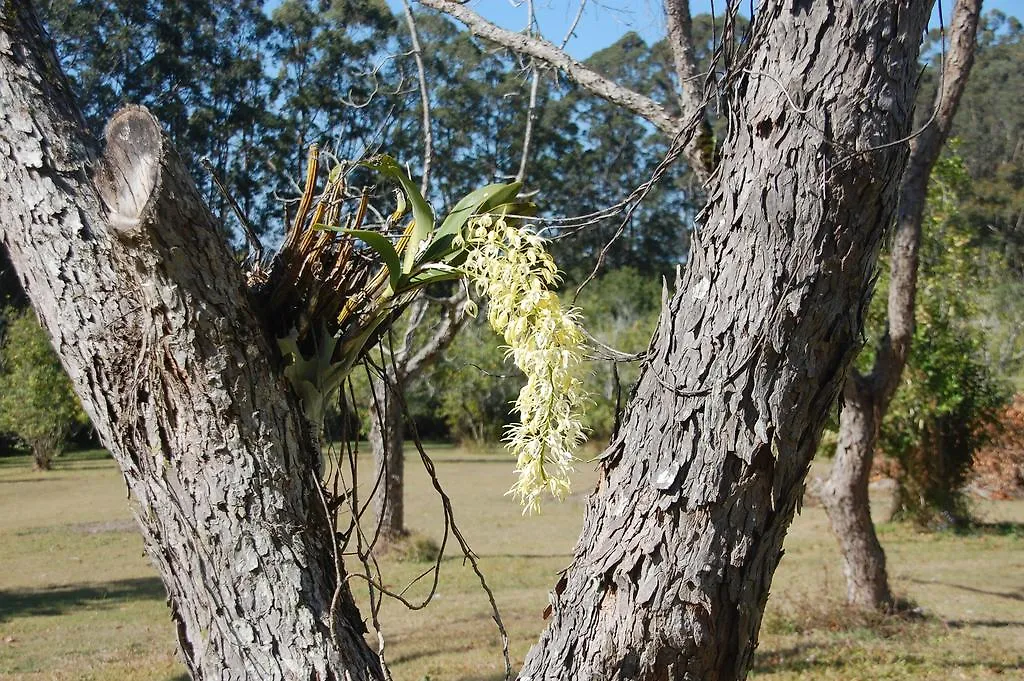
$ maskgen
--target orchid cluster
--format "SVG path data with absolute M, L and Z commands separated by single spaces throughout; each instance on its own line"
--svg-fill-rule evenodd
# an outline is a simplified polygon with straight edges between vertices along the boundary
M 520 416 L 520 422 L 508 427 L 505 438 L 508 448 L 517 458 L 518 481 L 508 492 L 524 505 L 524 514 L 540 511 L 541 496 L 545 490 L 561 501 L 569 492 L 574 450 L 585 441 L 580 412 L 585 397 L 580 380 L 574 377 L 573 368 L 579 361 L 584 337 L 578 322 L 578 311 L 563 308 L 554 292 L 548 288 L 558 282 L 558 271 L 540 236 L 516 226 L 502 216 L 483 215 L 469 219 L 457 245 L 465 247 L 467 256 L 461 268 L 488 300 L 487 318 L 492 328 L 503 337 L 507 347 L 507 354 L 528 379 L 513 406 Z

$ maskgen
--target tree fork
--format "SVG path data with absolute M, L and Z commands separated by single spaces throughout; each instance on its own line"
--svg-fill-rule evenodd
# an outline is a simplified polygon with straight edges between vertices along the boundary
M 890 223 L 910 125 L 918 47 L 931 3 L 887 0 L 826 4 L 780 0 L 759 8 L 752 42 L 726 92 L 735 113 L 686 274 L 667 308 L 623 425 L 602 460 L 602 480 L 590 503 L 575 559 L 553 595 L 551 622 L 520 673 L 525 679 L 739 679 L 746 676 L 774 569 L 829 407 L 834 402 L 858 342 L 869 281 L 885 227 Z M 189 668 L 196 678 L 375 678 L 376 659 L 363 643 L 355 610 L 329 608 L 335 588 L 328 525 L 317 520 L 315 443 L 272 358 L 276 356 L 251 306 L 240 271 L 162 140 L 142 123 L 127 132 L 148 152 L 134 155 L 105 206 L 86 170 L 97 161 L 39 26 L 22 0 L 3 0 L 0 22 L 0 100 L 6 133 L 0 140 L 0 222 L 15 265 L 95 423 L 126 473 L 148 544 L 173 598 Z

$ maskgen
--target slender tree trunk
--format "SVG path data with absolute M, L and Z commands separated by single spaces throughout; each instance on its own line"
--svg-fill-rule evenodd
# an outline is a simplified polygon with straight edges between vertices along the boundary
M 466 319 L 463 309 L 466 301 L 465 294 L 461 290 L 451 297 L 434 301 L 440 308 L 440 318 L 426 338 L 416 332 L 425 325 L 431 303 L 423 294 L 409 306 L 407 326 L 399 348 L 392 348 L 385 354 L 390 355 L 384 362 L 390 388 L 381 379 L 375 380 L 373 386 L 375 397 L 371 405 L 371 428 L 369 440 L 374 457 L 376 474 L 381 483 L 374 490 L 375 511 L 381 528 L 380 537 L 384 544 L 407 535 L 404 513 L 404 448 L 405 414 L 399 395 L 404 395 L 405 387 L 426 368 L 431 365 L 450 344 Z
M 820 494 L 834 533 L 840 544 L 844 571 L 847 581 L 847 599 L 850 604 L 869 608 L 883 608 L 892 605 L 892 596 L 888 585 L 885 554 L 877 538 L 871 516 L 868 489 L 873 450 L 877 443 L 878 423 L 870 391 L 852 376 L 847 381 L 844 392 L 844 403 L 840 415 L 839 439 L 831 473 Z
M 873 609 L 887 609 L 893 604 L 885 564 L 885 556 L 871 521 L 868 492 L 868 481 L 882 421 L 897 390 L 913 339 L 920 242 L 930 173 L 946 141 L 973 63 L 977 28 L 982 0 L 958 0 L 950 26 L 950 43 L 933 109 L 933 120 L 911 142 L 911 155 L 900 187 L 897 225 L 892 247 L 888 304 L 888 331 L 877 346 L 875 363 L 867 377 L 851 371 L 840 418 L 839 443 L 832 471 L 823 488 L 822 498 L 834 533 L 839 541 L 847 580 L 848 602 L 854 606 Z
M 20 0 L 0 3 L 0 237 L 91 418 L 124 473 L 148 552 L 166 585 L 184 662 L 195 680 L 379 679 L 378 659 L 362 640 L 364 628 L 333 554 L 333 534 L 319 493 L 317 442 L 279 369 L 275 352 L 252 305 L 239 267 L 190 178 L 149 114 L 140 108 L 121 111 L 108 126 L 106 151 L 101 156 L 91 143 L 48 40 L 29 6 Z
M 45 444 L 35 444 L 31 446 L 31 450 L 33 459 L 33 470 L 38 471 L 48 471 L 52 469 L 52 465 L 53 451 L 51 447 Z
M 771 579 L 825 421 L 858 346 L 868 284 L 885 228 L 893 219 L 896 191 L 907 153 L 897 141 L 910 132 L 918 43 L 930 11 L 930 3 L 875 0 L 853 3 L 774 2 L 760 6 L 743 73 L 727 91 L 733 118 L 714 188 L 693 242 L 691 262 L 672 301 L 667 306 L 624 422 L 602 459 L 600 483 L 591 499 L 574 560 L 554 590 L 548 628 L 526 658 L 520 679 L 615 679 L 729 681 L 747 676 Z
M 376 397 L 371 416 L 370 445 L 375 457 L 375 468 L 379 480 L 374 495 L 374 503 L 380 530 L 380 539 L 386 544 L 406 535 L 404 512 L 404 458 L 403 435 L 405 420 L 400 400 L 396 398 L 393 391 L 400 388 L 389 387 L 381 380 L 375 380 L 373 388 Z

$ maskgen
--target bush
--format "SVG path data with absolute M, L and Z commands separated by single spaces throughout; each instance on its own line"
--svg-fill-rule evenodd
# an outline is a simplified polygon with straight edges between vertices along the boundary
M 883 451 L 896 462 L 897 515 L 928 527 L 959 525 L 970 519 L 963 489 L 971 469 L 974 453 L 988 440 L 1000 411 L 1010 397 L 1007 388 L 986 360 L 984 337 L 976 322 L 986 301 L 976 291 L 991 289 L 991 272 L 985 269 L 973 236 L 959 216 L 960 200 L 970 190 L 961 159 L 949 154 L 938 162 L 932 176 L 922 237 L 914 338 L 902 381 L 882 423 L 879 442 Z M 884 280 L 873 302 L 872 323 L 874 335 L 883 333 Z
M 512 363 L 504 361 L 502 341 L 487 325 L 485 311 L 481 310 L 476 319 L 466 324 L 451 345 L 433 375 L 433 379 L 439 387 L 439 399 L 440 411 L 452 437 L 457 441 L 477 445 L 496 442 L 503 436 L 504 427 L 513 422 L 515 416 L 511 414 L 512 404 L 525 380 Z
M 31 450 L 35 469 L 48 470 L 53 460 L 61 451 L 74 426 L 88 424 L 87 419 L 64 371 L 46 336 L 30 309 L 19 312 L 8 312 L 5 336 L 0 351 L 0 429 L 12 434 Z
M 943 315 L 925 315 L 928 321 L 918 324 L 903 382 L 882 425 L 881 446 L 898 464 L 897 515 L 927 526 L 961 525 L 969 520 L 969 511 L 963 489 L 971 470 L 974 455 L 991 437 L 1002 408 L 1009 398 L 1009 392 L 981 359 L 981 340 L 977 332 Z
M 655 276 L 645 275 L 632 268 L 620 268 L 606 274 L 587 285 L 581 293 L 577 302 L 583 313 L 583 325 L 594 338 L 618 351 L 635 354 L 644 351 L 649 345 L 660 311 L 661 281 Z M 584 416 L 584 425 L 588 428 L 591 441 L 602 444 L 609 440 L 618 417 L 616 406 L 624 410 L 632 388 L 639 376 L 640 361 L 614 363 L 607 360 L 588 361 L 581 367 L 582 379 L 592 401 Z

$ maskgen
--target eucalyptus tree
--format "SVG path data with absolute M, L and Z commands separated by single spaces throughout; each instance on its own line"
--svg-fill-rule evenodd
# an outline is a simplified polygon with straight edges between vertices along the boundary
M 914 336 L 917 286 L 923 223 L 930 176 L 949 134 L 973 64 L 981 0 L 957 0 L 949 34 L 952 38 L 931 112 L 932 120 L 910 140 L 910 158 L 900 187 L 898 219 L 891 252 L 886 331 L 874 349 L 874 361 L 867 373 L 851 370 L 843 389 L 837 451 L 830 474 L 823 486 L 820 495 L 841 548 L 849 602 L 860 607 L 883 609 L 893 606 L 884 552 L 874 530 L 868 497 L 868 480 L 882 422 L 900 382 Z
M 590 501 L 575 559 L 554 588 L 548 627 L 523 664 L 521 679 L 740 679 L 749 668 L 767 595 L 820 433 L 857 347 L 868 288 L 885 230 L 893 219 L 909 133 L 920 43 L 931 9 L 930 2 L 872 0 L 831 5 L 781 1 L 761 6 L 720 90 L 732 120 L 716 161 L 699 145 L 700 110 L 691 110 L 683 121 L 663 116 L 695 163 L 715 162 L 687 266 L 668 301 L 622 425 L 601 459 L 601 481 Z M 89 414 L 126 476 L 150 555 L 168 588 L 183 657 L 195 678 L 382 678 L 379 657 L 362 638 L 363 622 L 353 603 L 320 479 L 318 439 L 272 340 L 296 313 L 248 286 L 239 265 L 153 118 L 134 108 L 116 115 L 103 152 L 93 143 L 32 8 L 23 0 L 9 0 L 0 7 L 0 236 Z M 296 278 L 345 307 L 351 282 L 328 268 L 324 280 Z M 284 285 L 300 273 L 285 265 L 271 290 L 290 301 L 308 290 Z M 608 85 L 572 63 L 575 76 Z

